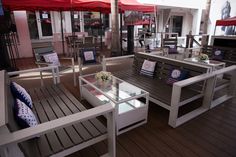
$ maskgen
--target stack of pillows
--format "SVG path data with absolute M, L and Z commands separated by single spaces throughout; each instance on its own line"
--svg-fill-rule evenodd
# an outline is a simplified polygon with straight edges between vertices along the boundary
M 188 71 L 180 69 L 172 68 L 171 67 L 168 78 L 166 79 L 166 83 L 170 85 L 171 85 L 176 82 L 179 81 L 183 80 L 187 78 L 188 78 Z M 144 60 L 140 73 L 142 75 L 148 76 L 153 78 L 154 77 L 154 73 L 156 65 L 156 62 L 154 61 Z
M 33 107 L 33 105 L 32 100 L 30 96 L 24 88 L 18 84 L 14 82 L 11 82 L 10 85 L 11 92 L 15 100 L 13 107 L 14 112 L 14 116 L 19 126 L 22 128 L 32 127 L 37 125 L 38 123 L 38 121 L 36 117 L 32 111 Z

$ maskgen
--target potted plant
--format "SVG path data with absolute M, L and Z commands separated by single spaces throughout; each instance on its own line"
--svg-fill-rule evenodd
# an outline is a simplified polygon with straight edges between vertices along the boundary
M 204 62 L 209 60 L 209 58 L 207 54 L 201 53 L 198 57 L 199 62 L 200 61 L 203 61 Z
M 101 72 L 96 73 L 95 77 L 99 85 L 103 87 L 106 87 L 109 83 L 112 77 L 112 76 L 110 72 L 103 71 L 99 71 Z

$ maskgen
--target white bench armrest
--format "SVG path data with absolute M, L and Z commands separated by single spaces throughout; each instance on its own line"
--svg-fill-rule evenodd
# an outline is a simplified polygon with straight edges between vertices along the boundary
M 133 55 L 128 55 L 126 56 L 112 57 L 107 58 L 103 57 L 102 60 L 102 67 L 103 71 L 106 71 L 106 61 L 111 61 L 123 59 L 129 58 L 133 58 L 135 56 Z
M 60 81 L 59 70 L 58 66 L 51 65 L 51 66 L 37 68 L 25 70 L 16 71 L 12 72 L 8 72 L 8 74 L 9 76 L 22 74 L 36 72 L 40 72 L 41 85 L 43 86 L 43 77 L 42 72 L 44 71 L 51 70 L 52 72 L 52 76 L 54 84 L 59 83 Z
M 0 147 L 3 146 L 14 143 L 18 143 L 44 134 L 50 132 L 54 130 L 56 130 L 72 125 L 72 124 L 80 122 L 97 117 L 98 116 L 103 115 L 110 112 L 111 113 L 113 114 L 114 109 L 111 104 L 105 104 L 107 105 L 103 105 L 87 110 L 77 113 L 67 116 L 57 119 L 47 122 L 40 124 L 34 127 L 31 127 L 17 131 L 0 135 Z

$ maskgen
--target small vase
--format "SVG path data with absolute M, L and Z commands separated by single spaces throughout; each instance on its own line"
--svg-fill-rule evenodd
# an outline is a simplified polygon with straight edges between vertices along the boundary
M 100 80 L 98 80 L 98 85 L 103 89 L 108 88 L 110 83 L 110 80 L 104 80 L 106 81 Z

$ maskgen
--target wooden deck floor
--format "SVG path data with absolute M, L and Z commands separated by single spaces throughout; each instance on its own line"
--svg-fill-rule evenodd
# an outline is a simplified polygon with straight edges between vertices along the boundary
M 120 157 L 159 157 L 169 156 L 178 157 L 180 156 L 185 157 L 225 157 L 236 156 L 236 101 L 225 103 L 205 113 L 185 124 L 179 127 L 174 129 L 168 126 L 168 111 L 152 103 L 150 104 L 149 109 L 148 123 L 144 125 L 123 134 L 117 137 L 117 156 Z M 75 153 L 68 157 L 95 157 L 107 152 L 107 146 L 105 141 Z M 79 94 L 78 88 L 75 88 L 71 85 L 65 82 L 61 82 L 77 97 Z
M 217 107 L 207 112 L 185 124 L 179 127 L 174 129 L 167 125 L 168 115 L 168 111 L 152 103 L 150 104 L 148 120 L 148 123 L 123 134 L 117 137 L 117 156 L 120 157 L 157 157 L 172 156 L 176 157 L 180 156 L 185 157 L 229 157 L 236 156 L 236 103 L 228 102 Z M 100 143 L 70 155 L 70 157 L 95 157 L 107 152 L 106 142 L 102 142 Z

